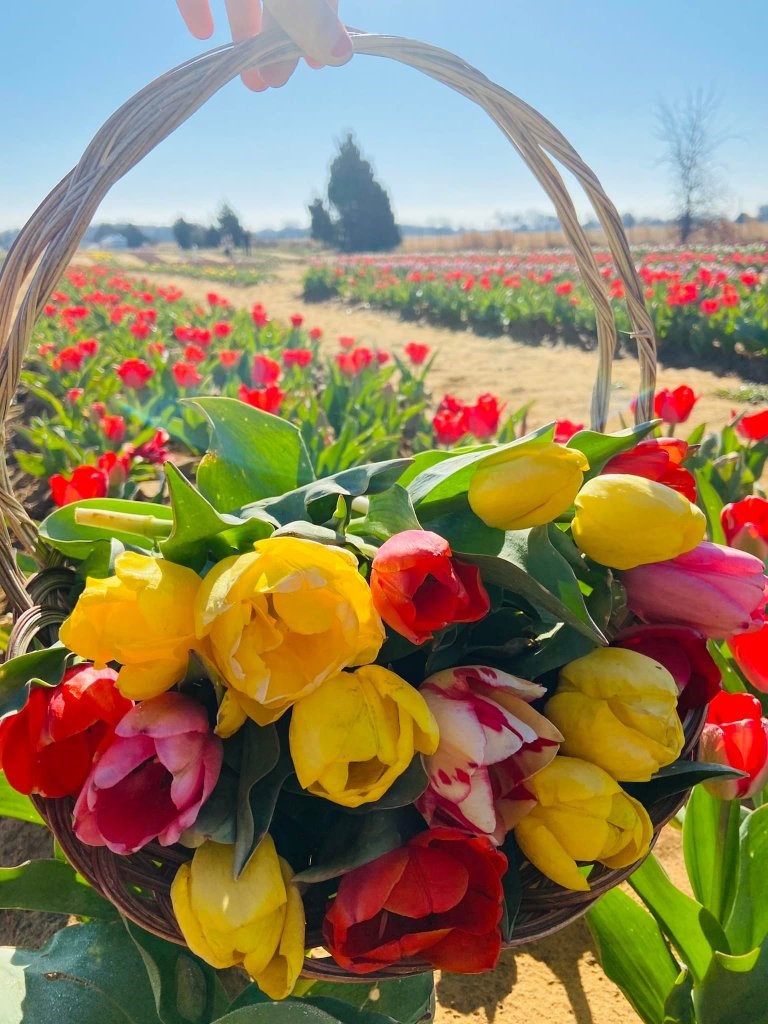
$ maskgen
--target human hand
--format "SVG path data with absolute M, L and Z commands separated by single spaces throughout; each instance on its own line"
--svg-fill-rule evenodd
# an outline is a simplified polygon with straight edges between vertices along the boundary
M 241 41 L 278 26 L 298 44 L 310 66 L 318 68 L 327 64 L 338 65 L 345 63 L 352 55 L 352 43 L 337 15 L 338 0 L 264 0 L 263 15 L 261 0 L 226 0 L 226 8 L 234 43 Z M 279 87 L 287 81 L 297 64 L 297 60 L 276 62 L 259 68 L 248 69 L 240 75 L 245 85 L 254 91 L 262 91 L 270 86 Z M 179 9 L 191 33 L 202 40 L 211 36 L 214 26 L 209 0 L 176 0 Z

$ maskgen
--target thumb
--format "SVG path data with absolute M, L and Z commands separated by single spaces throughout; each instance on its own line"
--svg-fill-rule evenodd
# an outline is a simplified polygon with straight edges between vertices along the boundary
M 328 0 L 264 0 L 264 6 L 282 28 L 314 63 L 340 65 L 349 60 L 353 52 L 352 43 L 336 13 L 337 4 Z

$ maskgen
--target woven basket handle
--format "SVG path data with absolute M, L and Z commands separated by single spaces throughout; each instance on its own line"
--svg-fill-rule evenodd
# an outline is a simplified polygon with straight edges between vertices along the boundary
M 0 273 L 0 424 L 6 422 L 34 325 L 78 247 L 98 207 L 111 187 L 221 88 L 248 66 L 296 57 L 299 51 L 284 34 L 267 33 L 246 42 L 215 49 L 162 75 L 122 106 L 101 128 L 74 169 L 48 195 L 14 242 Z M 550 196 L 595 307 L 598 344 L 598 371 L 592 398 L 592 428 L 603 430 L 607 419 L 613 357 L 617 339 L 616 324 L 601 272 L 553 158 L 576 176 L 594 208 L 624 288 L 641 370 L 640 394 L 635 411 L 638 422 L 651 418 L 656 363 L 654 331 L 619 215 L 594 174 L 559 131 L 538 112 L 451 53 L 423 43 L 395 37 L 372 35 L 349 29 L 356 53 L 390 58 L 421 71 L 477 103 L 495 121 Z M 0 448 L 0 584 L 13 605 L 21 609 L 31 605 L 14 557 L 11 531 L 26 550 L 35 548 L 35 527 L 11 491 L 6 461 Z

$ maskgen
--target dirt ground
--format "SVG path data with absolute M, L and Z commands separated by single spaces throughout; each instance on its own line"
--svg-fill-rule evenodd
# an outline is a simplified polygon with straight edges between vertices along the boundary
M 528 422 L 529 429 L 558 417 L 588 423 L 589 398 L 596 367 L 596 355 L 563 346 L 528 346 L 506 338 L 478 338 L 472 334 L 402 321 L 379 311 L 344 307 L 341 303 L 307 304 L 301 300 L 301 277 L 305 263 L 283 261 L 271 281 L 252 287 L 215 286 L 237 306 L 262 302 L 272 318 L 286 320 L 292 313 L 303 313 L 306 327 L 320 326 L 324 333 L 324 343 L 334 349 L 339 336 L 354 336 L 359 343 L 400 352 L 409 340 L 429 344 L 438 354 L 429 378 L 435 400 L 449 392 L 469 401 L 487 390 L 498 394 L 513 409 L 532 401 Z M 515 952 L 506 952 L 494 974 L 476 977 L 445 976 L 439 980 L 437 1024 L 526 1024 L 534 1017 L 546 1024 L 637 1024 L 639 1018 L 601 971 L 588 928 L 579 920 L 558 934 Z M 701 397 L 687 426 L 703 422 L 719 425 L 730 417 L 735 403 L 716 396 L 717 388 L 738 386 L 738 378 L 724 378 L 699 370 L 662 370 L 658 385 L 670 387 L 688 383 Z M 615 365 L 611 429 L 619 429 L 621 415 L 629 422 L 629 405 L 638 385 L 637 363 L 624 358 Z M 677 882 L 683 879 L 679 835 L 668 827 L 657 848 L 664 865 Z M 35 931 L 12 915 L 0 915 L 0 943 L 33 943 Z M 16 823 L 8 823 L 0 833 L 0 864 L 17 863 L 27 847 L 18 839 Z M 151 275 L 155 284 L 176 284 L 188 295 L 203 300 L 212 287 L 205 282 L 169 275 Z M 130 257 L 123 258 L 124 265 L 132 270 Z M 50 922 L 41 922 L 40 937 Z

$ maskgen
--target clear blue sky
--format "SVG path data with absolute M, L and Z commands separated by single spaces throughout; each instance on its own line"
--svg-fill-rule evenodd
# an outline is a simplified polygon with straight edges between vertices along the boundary
M 670 214 L 669 189 L 653 132 L 656 101 L 682 99 L 688 89 L 714 87 L 720 95 L 723 124 L 736 136 L 722 148 L 723 176 L 728 186 L 725 210 L 732 215 L 768 202 L 768 1 L 744 0 L 726 6 L 719 0 L 465 0 L 339 0 L 345 21 L 366 30 L 417 37 L 454 51 L 553 119 L 596 171 L 619 208 L 641 214 Z M 313 72 L 303 65 L 285 88 L 256 96 L 233 82 L 111 191 L 98 218 L 168 224 L 179 215 L 206 221 L 225 198 L 252 228 L 306 221 L 305 205 L 325 184 L 335 141 L 351 130 L 391 194 L 398 219 L 404 222 L 450 221 L 455 224 L 491 225 L 495 211 L 549 210 L 545 197 L 492 123 L 465 99 L 410 70 L 379 59 L 358 56 L 345 68 Z M 126 99 L 151 79 L 208 46 L 226 41 L 223 0 L 212 0 L 219 26 L 211 44 L 201 44 L 188 34 L 172 0 L 3 0 L 0 32 L 0 228 L 20 226 L 51 187 L 71 168 L 101 123 Z

